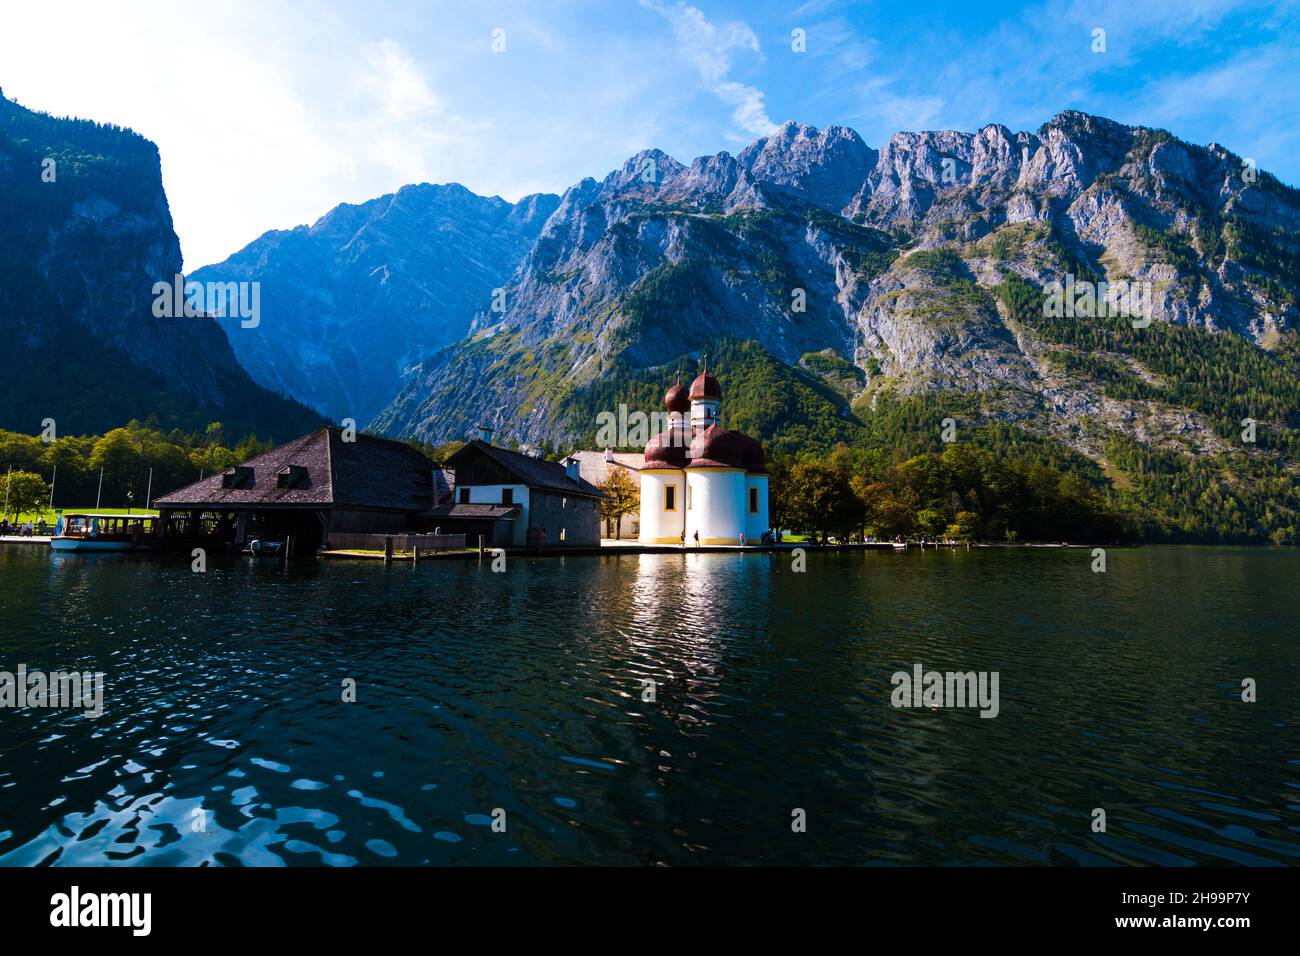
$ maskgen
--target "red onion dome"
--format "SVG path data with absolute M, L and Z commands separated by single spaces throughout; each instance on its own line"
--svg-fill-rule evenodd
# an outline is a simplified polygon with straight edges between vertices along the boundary
M 693 467 L 717 467 L 744 468 L 743 436 L 738 432 L 726 430 L 716 425 L 712 425 L 696 433 L 691 443 L 691 456 L 688 466 Z
M 765 472 L 765 457 L 760 442 L 748 436 L 741 435 L 742 455 L 743 464 L 747 471 L 754 472 Z
M 669 387 L 664 398 L 664 404 L 668 411 L 684 414 L 690 412 L 690 397 L 686 388 L 680 382 Z
M 667 468 L 682 469 L 689 463 L 687 459 L 687 448 L 681 439 L 674 441 L 673 432 L 669 429 L 651 438 L 644 448 L 644 468 Z
M 693 400 L 704 399 L 722 399 L 720 386 L 717 379 L 706 371 L 698 376 L 692 383 L 690 387 L 689 398 Z

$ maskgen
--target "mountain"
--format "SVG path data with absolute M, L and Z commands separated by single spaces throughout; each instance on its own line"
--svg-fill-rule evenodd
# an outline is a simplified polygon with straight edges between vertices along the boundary
M 1300 448 L 1300 357 L 1296 329 L 1300 274 L 1300 193 L 1215 144 L 1195 147 L 1163 132 L 1065 111 L 1031 134 L 991 124 L 978 132 L 898 133 L 877 150 L 846 128 L 787 124 L 733 157 L 725 152 L 683 165 L 657 150 L 640 153 L 601 181 L 587 179 L 568 190 L 509 282 L 504 315 L 480 314 L 469 335 L 421 363 L 373 426 L 388 433 L 436 441 L 462 437 L 475 421 L 493 424 L 498 437 L 541 446 L 594 441 L 596 414 L 633 399 L 647 412 L 680 366 L 692 374 L 702 351 L 739 363 L 719 373 L 752 384 L 743 403 L 723 402 L 734 426 L 751 425 L 777 450 L 825 450 L 838 441 L 868 440 L 883 427 L 896 444 L 936 445 L 945 416 L 967 429 L 1006 429 L 1092 466 L 1118 489 L 1190 498 L 1193 469 L 1204 469 L 1211 498 L 1231 509 L 1266 485 L 1294 488 Z M 1126 316 L 1072 317 L 1051 312 L 1051 282 L 1129 282 L 1149 297 L 1147 328 Z M 1255 443 L 1241 440 L 1247 417 L 1257 422 Z M 1161 488 L 1147 487 L 1153 473 L 1165 474 Z
M 490 309 L 493 289 L 503 286 L 530 248 L 559 201 L 555 195 L 532 195 L 515 204 L 479 196 L 459 185 L 420 184 L 356 205 L 340 205 L 312 225 L 266 233 L 224 262 L 199 269 L 189 277 L 199 282 L 260 282 L 260 322 L 248 328 L 237 318 L 220 320 L 241 363 L 258 382 L 296 398 L 337 420 L 347 417 L 366 423 L 394 397 L 405 369 L 465 335 L 477 311 Z
M 234 434 L 250 431 L 283 439 L 313 428 L 320 416 L 255 384 L 239 364 L 221 329 L 208 317 L 162 318 L 154 316 L 154 283 L 171 282 L 183 264 L 163 187 L 157 146 L 128 129 L 30 111 L 0 94 L 0 335 L 7 346 L 0 386 L 0 426 L 30 433 L 41 430 L 43 419 L 54 418 L 57 433 L 97 432 L 154 414 L 165 426 L 196 429 L 218 419 Z

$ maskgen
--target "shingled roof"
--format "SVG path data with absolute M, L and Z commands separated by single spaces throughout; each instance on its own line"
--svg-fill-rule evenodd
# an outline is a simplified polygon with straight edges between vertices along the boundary
M 520 483 L 529 487 L 571 494 L 601 498 L 605 495 L 589 482 L 580 478 L 576 480 L 570 478 L 562 464 L 533 457 L 494 446 L 477 439 L 468 443 L 448 459 L 446 465 L 455 470 L 458 461 L 475 452 L 482 453 L 518 479 Z
M 425 455 L 403 443 L 357 433 L 352 441 L 344 441 L 341 428 L 327 426 L 248 460 L 242 465 L 208 477 L 154 500 L 157 508 L 342 507 L 390 511 L 421 512 L 435 505 L 433 465 Z
M 575 459 L 579 462 L 582 477 L 598 487 L 608 479 L 610 471 L 621 466 L 624 470 L 634 472 L 640 471 L 644 466 L 644 455 L 639 452 L 611 452 L 591 450 L 580 450 L 572 453 L 569 457 Z M 614 462 L 607 461 L 607 455 L 612 455 Z

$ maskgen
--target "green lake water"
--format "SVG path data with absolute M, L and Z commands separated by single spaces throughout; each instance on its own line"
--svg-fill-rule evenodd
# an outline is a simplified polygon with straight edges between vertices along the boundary
M 212 561 L 204 574 L 179 557 L 54 555 L 38 546 L 0 545 L 0 671 L 77 669 L 105 674 L 104 714 L 95 720 L 69 709 L 0 709 L 0 865 L 745 864 L 1296 865 L 1300 850 L 1300 550 L 1161 547 L 1108 552 L 1106 573 L 1093 573 L 1087 550 L 1006 549 L 809 555 L 803 574 L 782 554 L 631 555 L 511 560 L 504 574 L 476 561 L 421 563 Z M 976 709 L 893 708 L 891 674 L 919 663 L 928 669 L 998 672 L 999 715 L 985 720 Z M 1258 702 L 1241 701 L 1244 678 L 1255 680 Z M 356 680 L 356 703 L 342 702 L 344 679 Z M 1094 807 L 1106 810 L 1106 832 L 1092 830 Z

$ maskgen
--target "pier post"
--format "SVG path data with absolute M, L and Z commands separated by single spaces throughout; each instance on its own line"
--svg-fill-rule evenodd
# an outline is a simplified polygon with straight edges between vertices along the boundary
M 480 533 L 478 536 L 478 549 L 480 560 L 484 558 L 485 554 L 484 541 L 484 536 Z
M 393 557 L 393 537 L 390 535 L 385 536 L 384 561 L 385 565 L 391 564 Z
M 421 548 L 418 544 L 413 546 L 413 564 L 418 564 L 420 557 Z
M 285 537 L 283 549 L 283 559 L 287 564 L 287 562 L 291 556 L 293 547 L 293 535 L 286 535 Z

